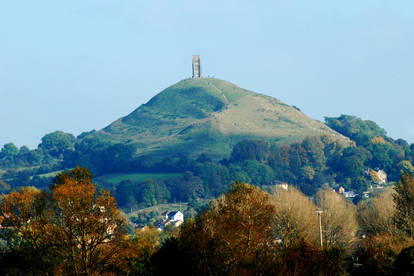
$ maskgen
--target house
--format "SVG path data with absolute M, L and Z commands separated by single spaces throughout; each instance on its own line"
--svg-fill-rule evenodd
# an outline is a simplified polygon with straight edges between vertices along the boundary
M 352 191 L 347 191 L 349 192 L 344 192 L 343 195 L 345 198 L 352 198 L 356 196 L 356 194 Z
M 184 217 L 182 213 L 179 211 L 175 211 L 168 213 L 168 214 L 167 218 L 171 221 L 179 221 L 183 222 L 184 221 Z
M 344 188 L 341 185 L 338 190 L 338 194 L 341 194 L 343 197 L 348 198 L 352 198 L 356 196 L 356 194 L 352 191 L 350 191 L 346 192 Z
M 274 181 L 270 181 L 270 185 L 274 185 L 276 189 L 279 189 L 288 190 L 288 183 L 287 183 L 283 181 L 277 180 L 272 180 Z
M 282 183 L 284 184 L 277 184 L 275 185 L 276 189 L 279 189 L 286 190 L 287 192 L 288 188 L 288 184 L 286 183 Z
M 177 227 L 181 225 L 184 221 L 184 215 L 179 211 L 166 211 L 162 213 L 162 217 L 161 220 L 157 221 L 155 224 L 155 225 L 158 229 L 158 230 L 162 231 L 166 226 L 171 225 L 175 227 Z
M 377 174 L 379 180 L 378 184 L 385 184 L 387 181 L 387 176 L 386 172 L 382 170 L 379 170 L 378 169 Z
M 387 175 L 385 171 L 378 168 L 374 169 L 376 170 L 370 169 L 366 172 L 370 177 L 373 183 L 380 184 L 378 185 L 385 184 L 386 184 L 387 180 Z

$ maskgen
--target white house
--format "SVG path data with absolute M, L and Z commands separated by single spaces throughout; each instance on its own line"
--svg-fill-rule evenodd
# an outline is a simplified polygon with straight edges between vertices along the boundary
M 349 192 L 344 192 L 343 195 L 345 198 L 352 198 L 356 196 L 356 194 L 352 191 L 347 191 Z
M 387 175 L 385 171 L 383 170 L 378 170 L 377 173 L 379 181 L 379 184 L 385 184 L 387 181 Z
M 184 220 L 184 215 L 179 211 L 173 211 L 169 213 L 168 214 L 167 218 L 171 221 L 179 221 L 183 222 Z
M 162 213 L 163 218 L 155 224 L 159 230 L 160 230 L 164 229 L 167 225 L 171 225 L 177 227 L 181 225 L 184 221 L 184 214 L 179 211 L 166 211 Z

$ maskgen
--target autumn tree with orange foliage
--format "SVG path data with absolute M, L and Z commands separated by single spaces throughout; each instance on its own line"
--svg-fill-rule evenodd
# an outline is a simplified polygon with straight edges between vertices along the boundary
M 84 273 L 90 275 L 94 272 L 105 270 L 108 260 L 114 252 L 109 252 L 105 249 L 118 241 L 124 234 L 123 230 L 126 223 L 117 206 L 115 199 L 106 190 L 97 191 L 96 187 L 92 182 L 92 178 L 89 172 L 85 169 L 78 168 L 67 174 L 63 174 L 58 177 L 56 183 L 51 189 L 52 204 L 49 212 L 50 224 L 53 225 L 50 232 L 57 238 L 56 243 L 56 250 L 68 267 L 63 267 L 64 270 L 74 270 L 77 276 Z M 78 178 L 79 171 L 82 177 Z
M 209 210 L 199 215 L 192 221 L 186 222 L 181 229 L 178 237 L 168 241 L 155 256 L 154 261 L 157 275 L 162 275 L 168 272 L 170 262 L 179 267 L 177 273 L 184 275 L 260 275 L 272 269 L 275 261 L 274 256 L 275 243 L 272 239 L 272 224 L 274 208 L 270 203 L 268 194 L 253 186 L 241 183 L 235 183 L 230 190 L 211 204 Z
M 343 250 L 333 247 L 320 248 L 319 243 L 314 241 L 316 237 L 312 232 L 318 233 L 316 207 L 296 189 L 276 191 L 272 196 L 256 187 L 242 183 L 234 183 L 232 188 L 210 205 L 209 209 L 184 223 L 177 236 L 170 238 L 152 258 L 155 275 L 168 275 L 171 271 L 171 267 L 175 268 L 175 273 L 181 275 L 314 275 L 345 275 L 345 266 L 342 259 Z M 311 208 L 301 215 L 300 209 Z
M 16 191 L 4 196 L 0 203 L 0 214 L 5 218 L 0 233 L 3 238 L 8 241 L 9 249 L 14 253 L 21 251 L 28 253 L 20 257 L 26 257 L 26 263 L 18 269 L 28 271 L 35 274 L 58 275 L 76 275 L 127 274 L 128 269 L 121 265 L 129 266 L 131 262 L 119 262 L 125 252 L 130 252 L 128 248 L 138 245 L 132 241 L 130 243 L 124 232 L 126 221 L 117 207 L 115 199 L 105 190 L 98 191 L 92 180 L 90 172 L 86 169 L 78 167 L 72 171 L 59 174 L 56 178 L 48 193 L 29 188 L 25 188 L 20 191 Z M 140 258 L 139 253 L 131 255 L 135 258 Z

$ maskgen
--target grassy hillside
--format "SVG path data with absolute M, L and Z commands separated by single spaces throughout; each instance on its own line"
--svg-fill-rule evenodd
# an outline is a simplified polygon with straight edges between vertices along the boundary
M 133 143 L 138 145 L 138 154 L 149 154 L 161 157 L 177 154 L 184 154 L 195 157 L 202 153 L 206 153 L 213 157 L 221 158 L 229 156 L 232 146 L 241 140 L 251 138 L 256 138 L 289 143 L 299 141 L 305 137 L 326 134 L 331 135 L 347 143 L 347 139 L 320 122 L 310 118 L 298 110 L 274 98 L 248 91 L 228 82 L 212 78 L 202 78 L 200 79 L 186 79 L 166 89 L 125 117 L 121 118 L 95 134 L 106 138 L 114 142 Z
M 134 174 L 112 174 L 100 176 L 94 179 L 98 182 L 101 180 L 103 180 L 112 184 L 117 184 L 123 181 L 128 180 L 132 181 L 133 182 L 141 182 L 146 180 L 150 180 L 165 179 L 178 176 L 182 174 L 176 173 L 156 173 L 152 174 L 146 173 L 136 173 Z

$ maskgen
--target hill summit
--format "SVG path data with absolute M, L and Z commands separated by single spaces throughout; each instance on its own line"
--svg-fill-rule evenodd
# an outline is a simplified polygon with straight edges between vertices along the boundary
M 117 120 L 95 134 L 106 138 L 114 142 L 138 144 L 138 155 L 150 154 L 156 157 L 173 156 L 179 154 L 195 157 L 205 153 L 213 158 L 224 158 L 229 156 L 232 148 L 237 142 L 247 139 L 261 139 L 286 143 L 297 142 L 308 136 L 330 135 L 347 142 L 346 138 L 319 121 L 310 118 L 296 108 L 283 103 L 277 99 L 243 89 L 231 83 L 213 78 L 195 78 L 183 80 L 167 88 L 128 115 Z

